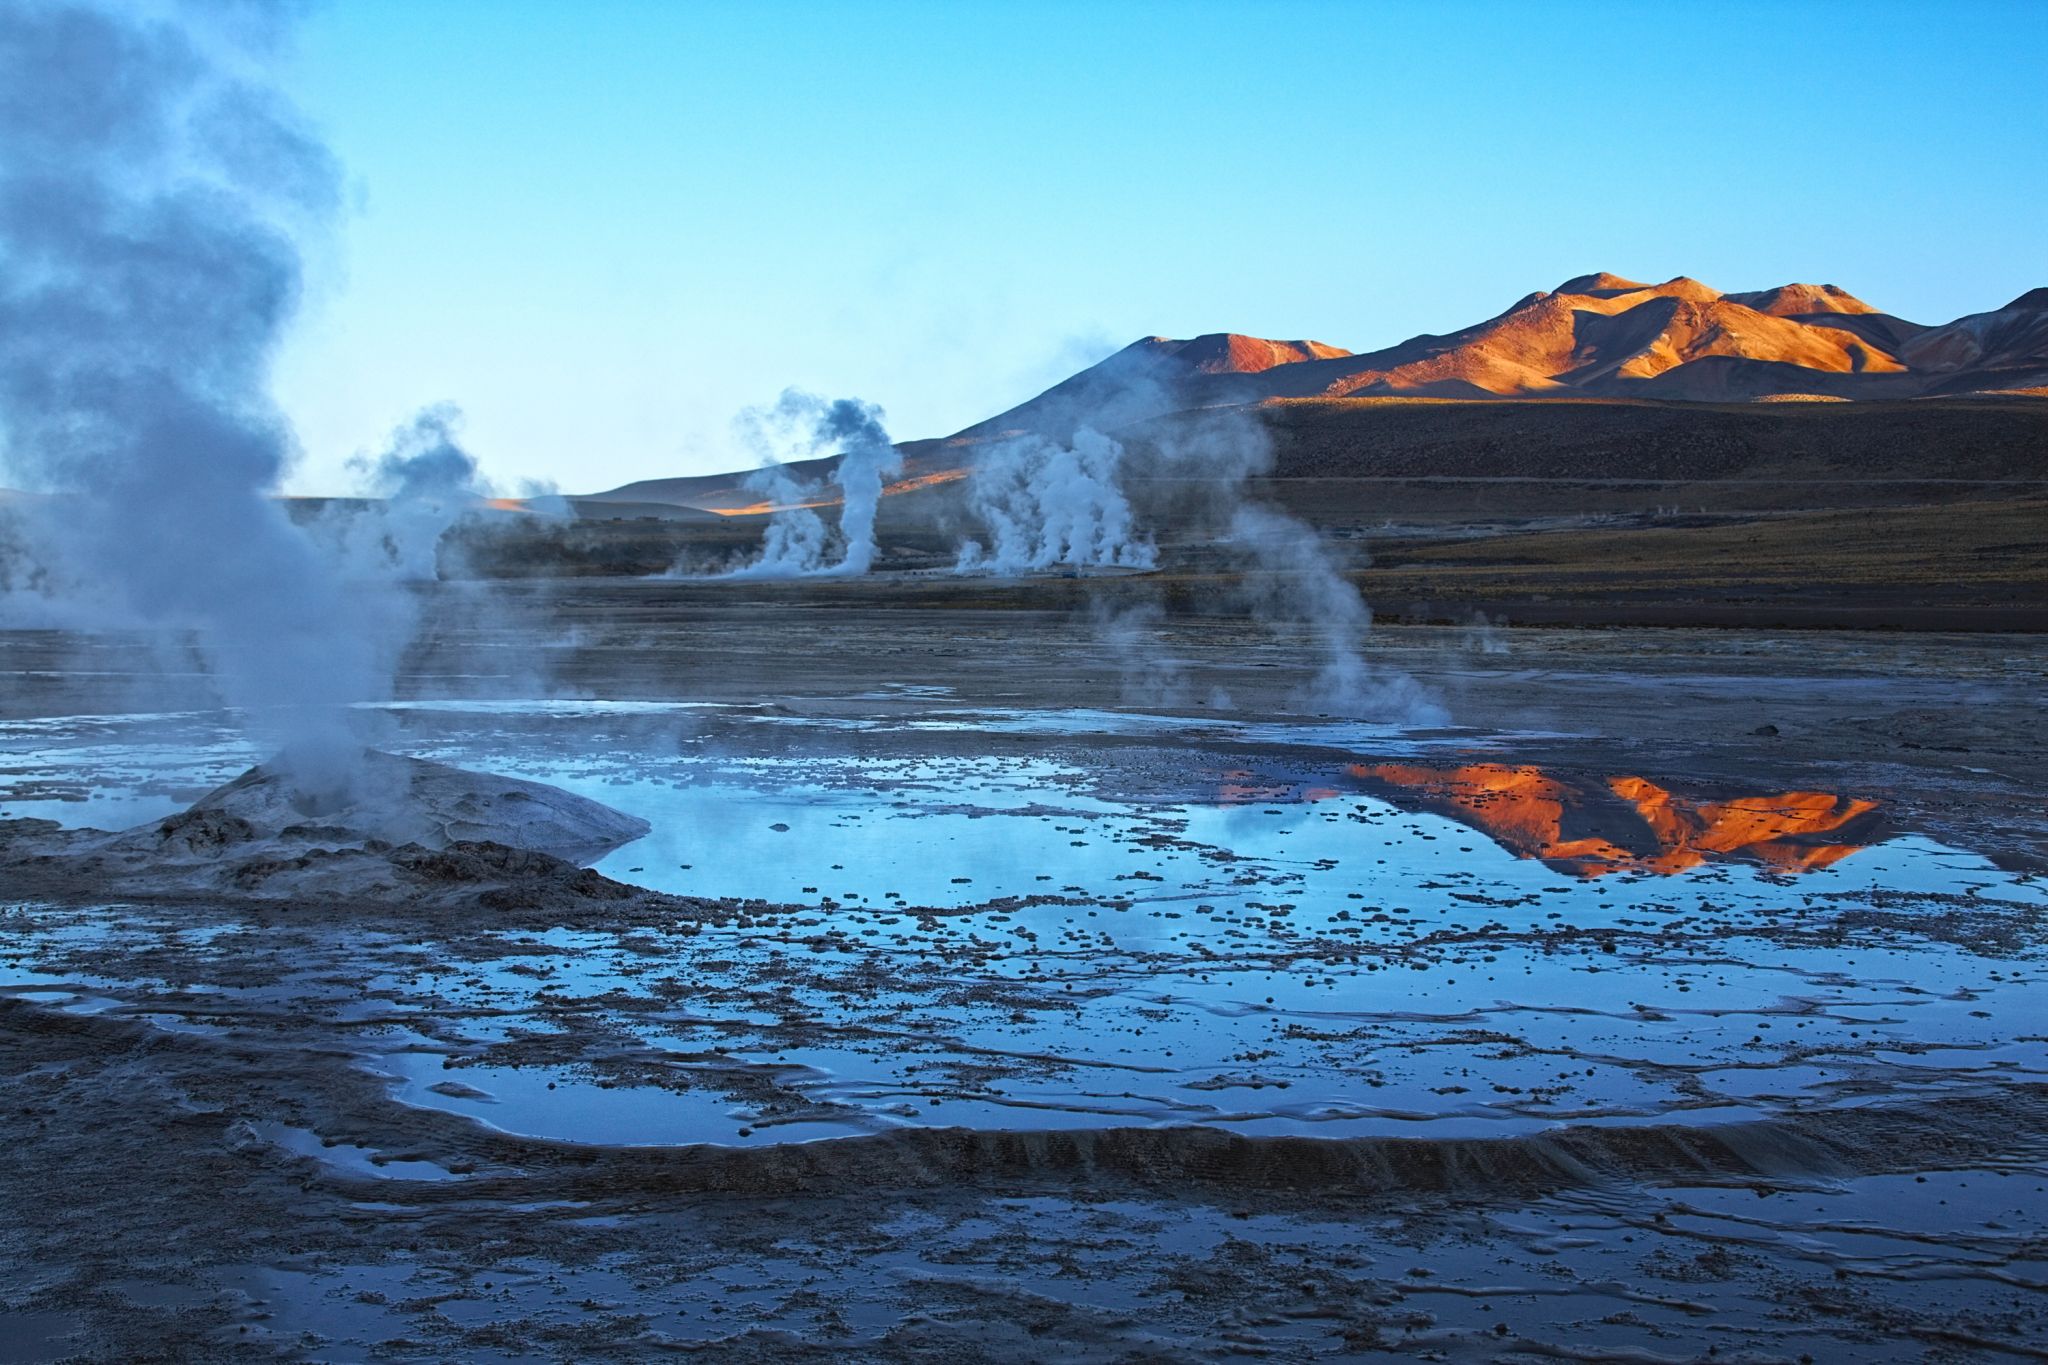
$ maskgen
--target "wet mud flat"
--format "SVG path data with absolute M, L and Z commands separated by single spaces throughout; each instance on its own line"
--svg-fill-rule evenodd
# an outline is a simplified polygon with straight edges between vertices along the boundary
M 1 817 L 55 823 L 7 826 L 0 940 L 1 1358 L 624 1359 L 1302 1358 L 1923 1360 L 2025 1357 L 2048 1338 L 2048 1028 L 2033 667 L 2025 648 L 1867 640 L 1793 652 L 1771 637 L 1605 641 L 1510 633 L 1505 650 L 1413 632 L 1388 650 L 1459 703 L 1454 727 L 1367 726 L 1290 709 L 1284 652 L 1248 633 L 1167 642 L 1229 705 L 1141 705 L 1056 622 L 977 671 L 979 621 L 839 620 L 834 640 L 940 661 L 917 685 L 791 667 L 826 636 L 735 619 L 695 666 L 599 668 L 624 618 L 599 613 L 540 683 L 490 682 L 515 646 L 479 631 L 460 644 L 470 684 L 416 677 L 406 700 L 364 718 L 387 748 L 566 788 L 651 825 L 590 872 L 468 845 L 315 881 L 277 851 L 223 843 L 154 878 L 69 850 L 82 826 L 154 828 L 255 758 L 207 707 L 15 716 Z

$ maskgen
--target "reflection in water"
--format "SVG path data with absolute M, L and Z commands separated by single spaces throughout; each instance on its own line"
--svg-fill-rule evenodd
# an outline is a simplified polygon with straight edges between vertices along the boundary
M 1758 861 L 1775 871 L 1793 873 L 1825 867 L 1865 846 L 1880 822 L 1877 801 L 1806 790 L 1712 801 L 1681 796 L 1639 777 L 1615 777 L 1607 783 L 1616 794 L 1631 803 L 1658 839 L 1659 851 L 1646 865 L 1658 872 L 1676 872 L 1716 857 L 1739 857 Z
M 1477 763 L 1454 767 L 1360 763 L 1348 769 L 1371 795 L 1447 817 L 1480 831 L 1516 856 L 1537 859 L 1574 876 L 1593 877 L 1621 869 L 1671 875 L 1709 861 L 1743 860 L 1786 874 L 1821 869 L 1876 841 L 1883 826 L 1878 801 L 1810 791 L 1724 797 L 1682 792 L 1633 774 L 1604 778 L 1547 772 L 1535 766 Z M 1225 803 L 1285 797 L 1313 801 L 1341 794 L 1327 786 L 1279 789 L 1228 779 L 1218 794 Z

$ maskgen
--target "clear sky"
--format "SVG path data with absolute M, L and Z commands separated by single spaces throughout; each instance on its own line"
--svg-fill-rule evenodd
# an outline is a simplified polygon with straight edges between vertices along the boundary
M 635 478 L 743 466 L 731 419 L 792 385 L 881 403 L 898 438 L 943 435 L 1009 406 L 1138 336 L 1230 330 L 1367 349 L 1491 316 L 1523 294 L 1599 268 L 1650 281 L 1688 273 L 1724 290 L 1827 281 L 1918 322 L 1992 308 L 2048 280 L 2048 3 L 1376 4 L 1248 3 L 686 3 L 682 0 L 330 0 L 310 21 L 287 78 L 348 169 L 354 208 L 315 255 L 308 311 L 280 361 L 279 390 L 307 448 L 296 491 L 345 490 L 343 464 L 425 403 L 456 402 L 487 473 L 588 493 Z

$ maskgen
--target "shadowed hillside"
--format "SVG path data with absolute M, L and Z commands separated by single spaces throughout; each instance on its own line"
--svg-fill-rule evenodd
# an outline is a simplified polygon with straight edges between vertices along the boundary
M 1349 398 L 1277 400 L 1256 410 L 1273 441 L 1275 477 L 1433 478 L 1702 481 L 1707 480 L 1820 480 L 1843 484 L 1896 480 L 2038 480 L 2048 475 L 2048 404 L 2036 398 L 1986 398 L 1846 404 L 1811 403 L 1723 404 L 1596 400 L 1484 401 Z M 1118 433 L 1131 441 L 1170 442 L 1189 418 L 1169 414 Z

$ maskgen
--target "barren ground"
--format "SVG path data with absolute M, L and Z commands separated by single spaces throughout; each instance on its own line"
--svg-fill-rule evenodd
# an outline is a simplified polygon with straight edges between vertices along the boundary
M 2029 636 L 1386 628 L 1373 653 L 1441 698 L 1450 727 L 1369 727 L 1299 712 L 1302 647 L 1230 617 L 1170 617 L 1134 641 L 1077 613 L 929 593 L 889 608 L 875 584 L 821 597 L 599 581 L 437 593 L 397 707 L 365 717 L 390 748 L 562 784 L 650 818 L 656 832 L 580 877 L 560 866 L 489 856 L 306 861 L 226 847 L 157 879 L 71 850 L 78 835 L 9 825 L 0 957 L 0 1359 L 715 1359 L 1262 1358 L 1919 1360 L 2036 1356 L 2048 1334 L 2048 1018 L 2042 1014 L 2042 654 Z M 136 643 L 13 632 L 0 641 L 10 759 L 0 813 L 110 828 L 154 822 L 250 761 L 203 685 Z M 1611 797 L 1622 777 L 1653 783 L 1687 810 L 1778 817 L 1786 793 L 1824 793 L 1863 822 L 1773 841 L 1697 835 L 1698 866 L 1586 876 L 1518 854 L 1545 837 L 1650 846 Z M 1360 776 L 1398 767 L 1535 773 L 1563 812 L 1547 834 L 1540 805 L 1447 807 Z

